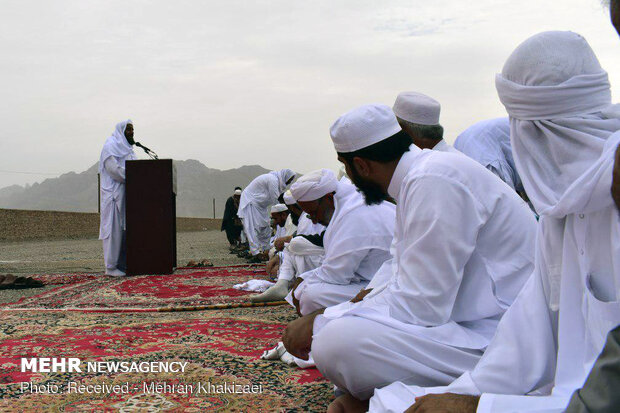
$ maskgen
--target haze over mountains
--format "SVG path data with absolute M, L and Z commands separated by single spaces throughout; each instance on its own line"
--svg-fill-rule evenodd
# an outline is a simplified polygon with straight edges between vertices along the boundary
M 235 169 L 223 170 L 209 168 L 196 160 L 175 161 L 177 176 L 177 217 L 213 217 L 213 197 L 216 201 L 215 216 L 221 218 L 226 200 L 232 193 L 235 186 L 246 187 L 255 177 L 270 171 L 258 165 L 244 166 Z M 0 208 L 86 212 L 98 212 L 98 198 L 97 163 L 82 173 L 71 172 L 28 186 L 14 185 L 0 189 Z

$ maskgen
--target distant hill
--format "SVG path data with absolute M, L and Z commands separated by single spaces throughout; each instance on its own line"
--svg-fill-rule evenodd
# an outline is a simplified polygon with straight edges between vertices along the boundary
M 196 160 L 175 161 L 177 176 L 177 217 L 213 217 L 213 197 L 216 201 L 216 217 L 221 218 L 226 200 L 232 193 L 235 186 L 246 187 L 255 177 L 270 171 L 258 165 L 244 166 L 235 169 L 223 170 L 209 168 Z M 81 173 L 69 172 L 57 178 L 47 179 L 43 182 L 25 186 L 14 185 L 0 189 L 0 208 L 81 212 L 97 212 L 98 188 L 97 174 L 99 165 L 95 164 L 87 170 Z

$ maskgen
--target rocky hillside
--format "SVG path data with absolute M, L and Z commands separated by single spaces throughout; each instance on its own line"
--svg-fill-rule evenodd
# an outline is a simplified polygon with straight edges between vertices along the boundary
M 246 166 L 228 170 L 210 169 L 196 160 L 175 161 L 177 173 L 177 217 L 213 217 L 213 198 L 216 200 L 215 217 L 222 217 L 226 199 L 230 196 L 235 186 L 245 187 L 258 175 L 268 172 L 268 170 L 258 165 Z M 30 210 L 64 211 L 77 212 L 97 212 L 98 189 L 97 164 L 82 173 L 72 172 L 25 187 L 15 185 L 0 189 L 0 208 Z

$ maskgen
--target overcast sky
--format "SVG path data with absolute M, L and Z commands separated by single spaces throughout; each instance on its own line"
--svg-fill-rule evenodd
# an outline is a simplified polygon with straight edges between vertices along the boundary
M 616 100 L 620 86 L 620 40 L 609 22 L 608 13 L 599 0 L 434 0 L 377 0 L 187 1 L 60 1 L 0 0 L 0 186 L 31 183 L 68 171 L 82 172 L 98 160 L 101 146 L 119 121 L 130 117 L 134 122 L 136 139 L 157 152 L 161 158 L 196 159 L 211 168 L 227 169 L 255 163 L 271 169 L 288 167 L 304 173 L 322 167 L 337 168 L 337 160 L 328 134 L 330 124 L 342 113 L 364 103 L 380 102 L 391 105 L 399 91 L 414 90 L 431 95 L 442 103 L 442 120 L 448 142 L 453 142 L 458 133 L 475 121 L 505 115 L 495 93 L 494 78 L 513 49 L 529 36 L 544 30 L 573 30 L 585 36 L 610 75 Z

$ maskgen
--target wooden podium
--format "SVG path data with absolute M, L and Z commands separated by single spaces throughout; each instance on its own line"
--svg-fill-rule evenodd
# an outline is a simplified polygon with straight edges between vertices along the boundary
M 174 166 L 171 158 L 162 160 L 135 160 L 126 162 L 126 235 L 127 275 L 152 274 L 171 274 L 177 266 L 176 241 L 176 179 Z

